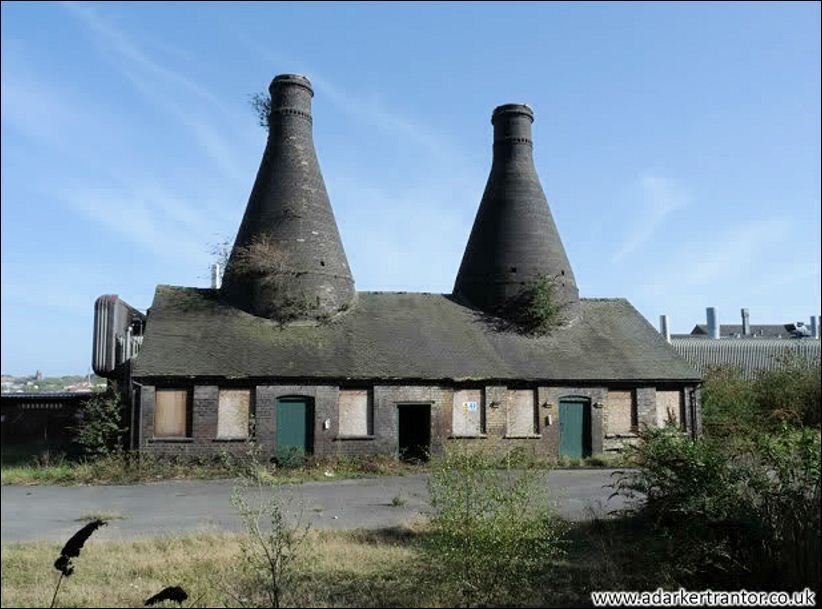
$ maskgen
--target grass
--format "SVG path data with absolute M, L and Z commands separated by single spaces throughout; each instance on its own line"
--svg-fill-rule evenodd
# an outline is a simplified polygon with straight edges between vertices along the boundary
M 70 460 L 61 455 L 44 452 L 34 455 L 29 451 L 23 451 L 3 446 L 0 485 L 47 485 L 134 484 L 144 482 L 168 480 L 198 480 L 231 478 L 237 476 L 237 470 L 217 459 L 205 460 L 160 460 L 147 457 L 138 460 L 134 454 L 130 457 L 104 457 L 87 461 Z M 380 476 L 397 476 L 428 472 L 426 464 L 408 464 L 387 455 L 360 459 L 311 459 L 304 466 L 281 468 L 269 466 L 257 472 L 263 480 L 290 483 L 362 478 Z M 620 456 L 598 455 L 583 460 L 562 458 L 558 460 L 536 459 L 529 466 L 539 469 L 558 467 L 566 468 L 617 467 L 623 465 Z
M 135 607 L 167 585 L 182 585 L 196 606 L 240 606 L 246 580 L 240 567 L 240 534 L 204 533 L 177 537 L 162 537 L 133 541 L 91 539 L 76 562 L 76 573 L 65 582 L 58 599 L 60 606 Z M 288 606 L 381 607 L 410 607 L 443 606 L 436 582 L 430 580 L 428 567 L 420 562 L 420 545 L 428 531 L 423 527 L 369 531 L 310 531 L 295 586 L 288 593 Z M 684 583 L 694 586 L 700 582 L 684 581 L 677 564 L 677 548 L 671 541 L 657 534 L 646 523 L 625 519 L 571 524 L 564 540 L 565 554 L 561 559 L 546 561 L 544 573 L 529 591 L 533 606 L 590 606 L 590 590 L 652 590 L 659 586 L 674 588 Z M 60 548 L 59 544 L 38 542 L 2 546 L 2 607 L 38 607 L 48 603 L 58 574 L 51 565 Z
M 73 461 L 59 456 L 46 458 L 40 457 L 24 459 L 4 459 L 0 474 L 0 484 L 37 485 L 131 484 L 163 480 L 206 479 L 234 478 L 238 473 L 237 469 L 215 459 L 198 461 L 170 460 L 161 460 L 145 457 L 138 459 L 133 455 L 129 457 L 106 457 L 84 461 Z M 278 468 L 272 465 L 257 471 L 257 475 L 264 481 L 291 483 L 359 478 L 387 475 L 397 476 L 425 472 L 425 466 L 408 464 L 389 457 L 375 457 L 368 459 L 314 459 L 299 467 Z
M 166 586 L 181 585 L 198 606 L 236 606 L 242 597 L 243 574 L 240 570 L 240 536 L 235 534 L 201 534 L 183 537 L 166 537 L 135 541 L 89 541 L 79 559 L 75 559 L 76 573 L 64 583 L 59 599 L 62 606 L 82 607 L 138 607 L 147 598 Z M 367 533 L 343 533 L 314 531 L 310 534 L 309 545 L 310 558 L 301 565 L 299 591 L 292 591 L 291 601 L 297 606 L 320 606 L 332 603 L 339 606 L 379 606 L 383 601 L 397 598 L 395 575 L 388 574 L 392 567 L 398 567 L 413 556 L 413 549 L 402 546 L 402 537 Z M 51 564 L 59 551 L 59 545 L 46 543 L 6 544 L 2 549 L 2 606 L 19 607 L 47 607 L 57 575 Z
M 78 522 L 91 522 L 97 520 L 103 520 L 107 522 L 114 520 L 123 520 L 128 517 L 119 512 L 94 511 L 92 512 L 85 513 L 75 520 Z

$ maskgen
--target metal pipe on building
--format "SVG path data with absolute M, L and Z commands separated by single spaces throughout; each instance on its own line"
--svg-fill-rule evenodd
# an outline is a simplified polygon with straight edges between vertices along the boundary
M 749 336 L 751 333 L 749 311 L 746 307 L 741 309 L 742 325 L 742 336 Z
M 708 307 L 706 310 L 706 319 L 709 338 L 714 339 L 720 339 L 720 328 L 718 318 L 718 313 L 716 307 Z
M 665 339 L 669 344 L 671 341 L 671 336 L 669 324 L 669 320 L 668 315 L 660 315 L 660 332 L 665 338 Z
M 214 263 L 211 268 L 211 289 L 220 289 L 222 281 L 222 277 L 221 266 L 219 263 Z

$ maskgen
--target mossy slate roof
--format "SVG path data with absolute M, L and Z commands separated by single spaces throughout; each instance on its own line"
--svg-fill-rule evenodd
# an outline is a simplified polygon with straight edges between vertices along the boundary
M 581 320 L 544 337 L 531 337 L 494 328 L 482 315 L 442 294 L 360 292 L 352 308 L 321 325 L 282 325 L 247 313 L 221 302 L 215 290 L 161 286 L 157 288 L 140 353 L 134 361 L 132 373 L 135 378 L 185 377 L 367 380 L 534 381 L 693 381 L 701 377 L 625 299 L 581 299 Z

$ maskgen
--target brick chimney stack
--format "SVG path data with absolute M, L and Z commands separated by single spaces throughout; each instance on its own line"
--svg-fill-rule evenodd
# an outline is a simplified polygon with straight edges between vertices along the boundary
M 554 279 L 558 297 L 575 317 L 578 310 L 579 297 L 576 282 L 535 168 L 533 156 L 532 125 L 535 112 L 526 104 L 507 104 L 495 108 L 492 117 L 494 132 L 493 155 L 491 170 L 454 286 L 454 296 L 465 304 L 492 314 L 511 298 L 517 295 L 525 284 L 539 275 L 545 275 Z
M 255 315 L 284 321 L 325 318 L 347 308 L 355 298 L 354 283 L 318 162 L 313 140 L 311 106 L 313 90 L 307 77 L 284 73 L 274 78 L 269 88 L 271 101 L 268 140 L 253 189 L 224 274 L 221 292 L 223 298 L 235 306 Z

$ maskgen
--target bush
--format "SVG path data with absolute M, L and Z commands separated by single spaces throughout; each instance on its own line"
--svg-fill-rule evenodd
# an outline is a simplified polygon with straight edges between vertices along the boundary
M 779 359 L 777 368 L 760 372 L 754 384 L 754 396 L 761 412 L 768 413 L 774 425 L 788 424 L 820 427 L 820 412 L 822 408 L 822 380 L 819 360 L 810 363 L 796 354 L 789 352 Z
M 544 274 L 539 274 L 522 288 L 518 294 L 509 299 L 499 307 L 497 314 L 502 321 L 503 329 L 512 329 L 526 335 L 537 336 L 547 335 L 563 323 L 563 312 L 565 307 L 558 297 L 556 286 L 557 279 Z
M 702 391 L 703 430 L 707 436 L 724 439 L 746 437 L 763 426 L 762 414 L 756 398 L 754 382 L 745 378 L 741 369 L 731 366 L 715 367 L 705 373 Z
M 105 456 L 121 452 L 124 448 L 124 441 L 127 430 L 124 413 L 124 408 L 119 395 L 110 389 L 93 395 L 80 409 L 80 421 L 75 431 L 75 440 L 81 447 L 85 455 L 95 457 Z
M 293 525 L 287 521 L 288 516 L 280 497 L 277 483 L 267 484 L 245 480 L 235 487 L 230 501 L 240 515 L 246 534 L 240 541 L 244 589 L 240 592 L 245 606 L 278 608 L 287 605 L 288 599 L 293 597 L 308 528 Z
M 549 511 L 545 501 L 541 501 L 535 474 L 511 459 L 502 470 L 497 458 L 464 449 L 452 452 L 433 464 L 429 487 L 434 514 L 431 521 L 431 530 L 423 545 L 424 564 L 442 588 L 443 600 L 459 606 L 491 606 L 501 604 L 515 604 L 533 589 L 532 582 L 544 569 L 547 562 L 560 553 L 559 539 L 563 531 L 560 523 Z
M 636 469 L 619 472 L 614 486 L 616 492 L 632 498 L 645 497 L 643 511 L 655 524 L 670 524 L 697 515 L 706 523 L 727 520 L 736 510 L 733 473 L 728 466 L 727 457 L 715 449 L 714 445 L 703 441 L 693 441 L 673 427 L 647 428 L 640 432 L 638 444 L 626 448 L 626 462 Z
M 759 371 L 753 379 L 747 379 L 739 368 L 727 366 L 714 368 L 706 373 L 702 393 L 702 403 L 704 430 L 708 437 L 733 443 L 744 442 L 761 432 L 779 432 L 783 425 L 819 427 L 822 407 L 822 386 L 819 360 L 809 362 L 795 354 L 789 352 L 778 359 L 776 368 Z
M 620 472 L 615 484 L 615 492 L 630 496 L 644 495 L 646 499 L 639 512 L 663 533 L 681 540 L 681 560 L 683 568 L 698 577 L 717 577 L 717 573 L 724 573 L 728 585 L 776 589 L 794 589 L 805 586 L 820 589 L 820 463 L 821 456 L 819 431 L 811 428 L 795 429 L 785 426 L 779 433 L 754 435 L 746 452 L 731 451 L 724 443 L 690 439 L 672 429 L 644 430 L 637 445 L 629 449 L 629 457 L 636 470 Z
M 275 609 L 284 605 L 293 594 L 300 560 L 303 556 L 304 543 L 309 527 L 290 523 L 278 482 L 271 480 L 261 447 L 254 440 L 249 440 L 245 451 L 236 465 L 235 471 L 239 477 L 231 496 L 231 504 L 239 513 L 246 535 L 240 542 L 244 588 L 241 592 L 244 606 L 270 607 Z

